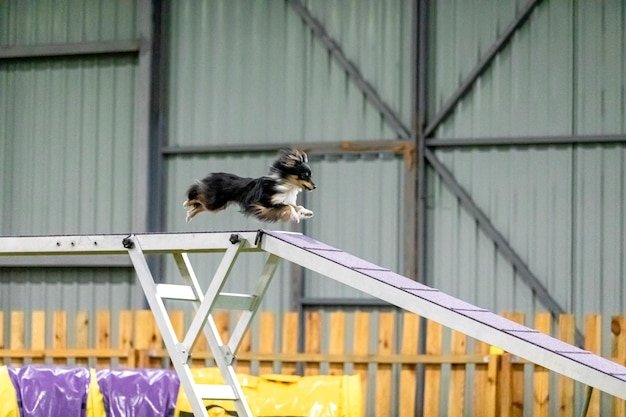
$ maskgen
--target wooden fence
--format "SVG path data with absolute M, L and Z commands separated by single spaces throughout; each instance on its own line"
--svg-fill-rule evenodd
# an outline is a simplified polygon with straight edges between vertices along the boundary
M 238 372 L 256 374 L 276 373 L 313 375 L 320 374 L 357 374 L 361 376 L 366 416 L 414 416 L 416 393 L 422 387 L 416 369 L 419 364 L 424 367 L 423 392 L 423 416 L 521 416 L 525 415 L 570 417 L 578 414 L 577 405 L 582 404 L 583 387 L 571 380 L 430 321 L 423 321 L 414 314 L 391 311 L 366 312 L 362 311 L 341 312 L 311 311 L 302 318 L 290 312 L 279 317 L 271 312 L 261 312 L 246 335 L 237 356 L 236 368 Z M 28 316 L 16 310 L 5 316 L 0 311 L 0 356 L 7 365 L 18 366 L 29 363 L 95 367 L 100 368 L 166 367 L 170 365 L 151 311 L 121 311 L 114 319 L 108 311 L 99 311 L 92 317 L 86 312 L 79 312 L 73 317 L 62 311 L 50 313 L 36 311 Z M 607 352 L 613 360 L 626 365 L 626 315 L 615 316 L 605 321 L 598 315 L 588 315 L 580 327 L 585 332 L 585 349 L 598 353 Z M 537 314 L 532 322 L 526 322 L 523 314 L 506 312 L 505 317 L 573 343 L 576 325 L 573 315 L 563 315 L 555 322 L 548 313 Z M 626 402 L 596 391 L 592 398 L 588 416 L 626 416 Z M 202 336 L 193 352 L 192 366 L 212 366 L 212 360 Z M 224 340 L 228 337 L 234 318 L 227 312 L 216 312 L 215 319 Z M 191 318 L 180 311 L 169 313 L 176 332 L 180 338 Z M 427 334 L 424 353 L 418 354 L 421 334 Z M 304 330 L 302 342 L 299 333 L 302 326 Z

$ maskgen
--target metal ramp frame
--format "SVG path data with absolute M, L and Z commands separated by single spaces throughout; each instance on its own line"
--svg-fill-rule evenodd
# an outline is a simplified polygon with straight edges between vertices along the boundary
M 47 255 L 125 254 L 129 255 L 156 321 L 173 364 L 191 404 L 195 416 L 208 416 L 201 398 L 232 399 L 240 416 L 252 416 L 231 365 L 242 338 L 257 310 L 280 260 L 284 259 L 470 336 L 585 384 L 626 400 L 626 367 L 503 318 L 495 314 L 349 254 L 297 232 L 263 231 L 113 235 L 46 236 L 0 237 L 0 256 Z M 253 294 L 230 294 L 221 291 L 239 254 L 246 252 L 268 252 L 268 257 Z M 205 334 L 216 363 L 227 385 L 197 386 L 193 381 L 187 362 L 200 331 Z M 156 284 L 143 254 L 168 253 L 173 255 L 185 285 Z M 193 302 L 197 313 L 182 341 L 177 340 L 163 303 L 164 298 Z M 224 252 L 223 257 L 206 292 L 202 292 L 186 254 L 197 252 Z M 211 314 L 216 307 L 244 310 L 228 342 L 221 341 Z

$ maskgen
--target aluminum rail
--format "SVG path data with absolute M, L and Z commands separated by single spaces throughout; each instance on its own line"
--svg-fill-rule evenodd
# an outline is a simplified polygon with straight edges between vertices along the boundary
M 132 236 L 137 236 L 141 238 L 143 253 L 180 253 L 209 252 L 224 252 L 228 247 L 229 239 L 233 234 L 237 234 L 247 241 L 254 242 L 257 236 L 257 231 L 234 231 L 232 232 L 177 233 L 145 233 L 132 235 L 124 234 L 78 235 L 44 236 L 24 236 L 0 237 L 0 256 L 57 255 L 128 255 L 128 249 L 124 245 L 124 240 Z M 252 245 L 247 245 L 241 250 L 246 251 L 259 251 Z

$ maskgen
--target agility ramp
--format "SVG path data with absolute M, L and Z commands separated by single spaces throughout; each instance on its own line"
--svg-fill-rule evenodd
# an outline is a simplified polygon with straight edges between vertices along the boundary
M 503 318 L 497 315 L 301 234 L 275 231 L 248 231 L 242 232 L 181 233 L 161 234 L 0 237 L 0 256 L 47 255 L 129 255 L 175 369 L 196 416 L 208 416 L 201 399 L 232 399 L 239 416 L 252 416 L 231 365 L 243 336 L 258 309 L 280 260 L 284 259 L 460 332 L 585 384 L 626 400 L 626 367 Z M 267 252 L 268 256 L 252 294 L 224 293 L 222 289 L 238 256 L 247 252 Z M 216 363 L 226 385 L 198 385 L 194 383 L 188 363 L 194 345 L 201 331 L 205 334 Z M 185 285 L 156 284 L 144 255 L 152 253 L 165 253 L 173 255 Z M 177 340 L 163 302 L 166 298 L 193 302 L 196 314 L 182 340 Z M 222 252 L 223 257 L 206 291 L 201 290 L 187 253 Z M 221 340 L 212 316 L 215 308 L 239 310 L 243 312 L 228 341 Z

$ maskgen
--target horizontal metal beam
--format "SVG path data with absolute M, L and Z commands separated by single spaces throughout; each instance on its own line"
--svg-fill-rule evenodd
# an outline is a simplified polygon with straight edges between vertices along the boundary
M 134 39 L 132 40 L 100 41 L 96 42 L 86 42 L 64 43 L 26 45 L 18 45 L 6 47 L 0 47 L 0 60 L 9 59 L 42 58 L 69 56 L 92 55 L 120 54 L 139 53 L 142 41 Z
M 366 140 L 362 141 L 342 141 L 338 142 L 272 143 L 244 144 L 225 145 L 221 144 L 217 145 L 202 145 L 180 146 L 162 147 L 161 152 L 165 156 L 220 154 L 247 153 L 272 153 L 277 151 L 282 148 L 291 147 L 300 149 L 312 155 L 358 154 L 377 153 L 384 153 L 403 154 L 414 151 L 414 143 L 410 140 Z
M 89 235 L 59 236 L 30 236 L 0 237 L 0 258 L 4 256 L 79 255 L 128 255 L 128 248 L 124 246 L 129 235 Z M 242 251 L 258 251 L 254 244 L 257 232 L 247 232 L 219 232 L 197 233 L 157 233 L 140 234 L 132 235 L 139 238 L 144 253 L 165 253 L 222 252 L 232 246 L 231 237 L 235 235 L 245 241 Z
M 547 136 L 493 137 L 457 138 L 432 138 L 426 140 L 426 146 L 431 148 L 448 147 L 468 147 L 491 146 L 504 146 L 561 145 L 594 144 L 613 144 L 626 143 L 626 135 L 619 135 L 603 135 Z
M 0 256 L 0 268 L 47 267 L 62 268 L 69 267 L 74 268 L 78 267 L 93 268 L 131 268 L 132 264 L 127 255 L 67 255 L 62 257 L 56 256 L 39 256 L 35 257 L 15 256 Z

